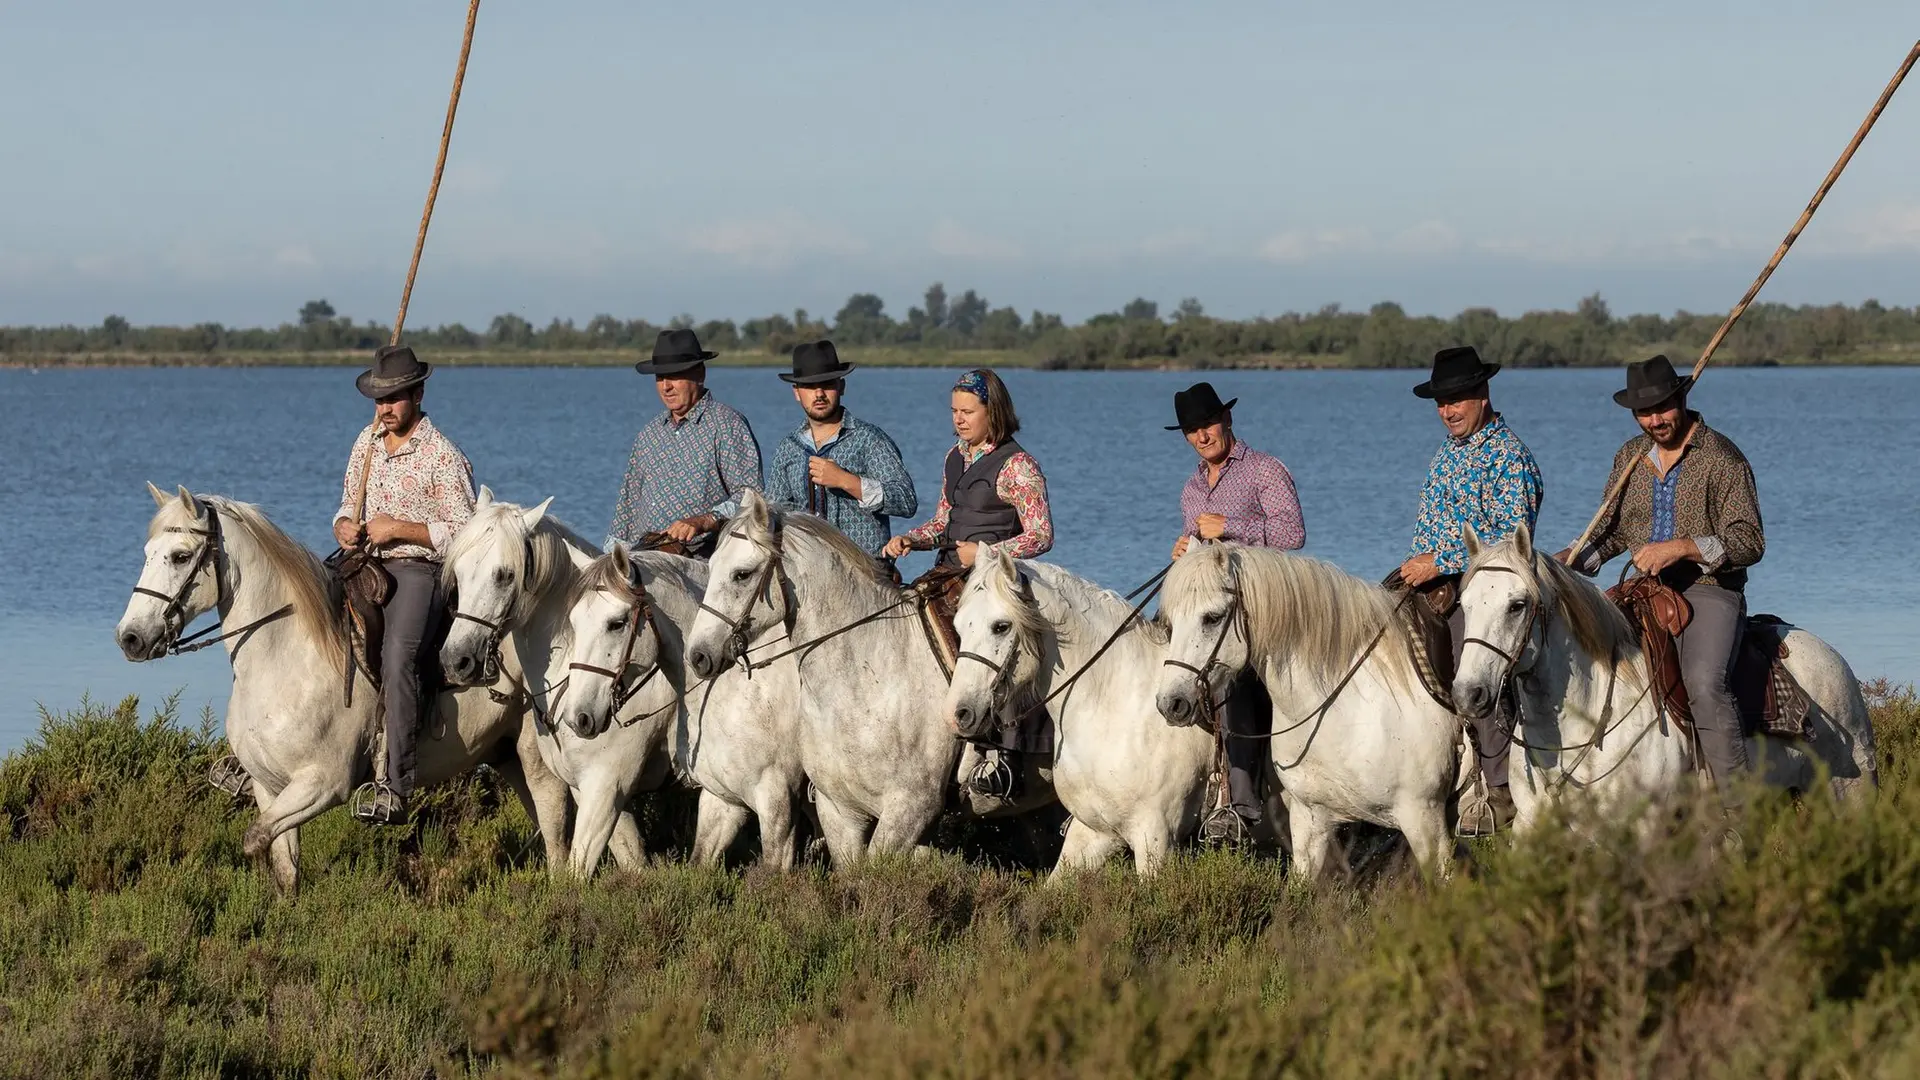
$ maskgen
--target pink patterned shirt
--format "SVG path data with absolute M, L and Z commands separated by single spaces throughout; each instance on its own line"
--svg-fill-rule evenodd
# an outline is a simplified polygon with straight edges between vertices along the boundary
M 459 528 L 472 516 L 475 500 L 471 466 L 461 451 L 423 415 L 404 444 L 390 454 L 371 424 L 358 435 L 351 450 L 343 488 L 342 502 L 334 520 L 353 519 L 361 467 L 370 443 L 374 446 L 366 497 L 365 520 L 383 513 L 397 519 L 426 524 L 432 543 L 431 549 L 413 543 L 391 543 L 377 553 L 383 558 L 423 558 L 439 561 Z
M 1304 521 L 1291 474 L 1277 458 L 1252 449 L 1236 438 L 1216 482 L 1209 486 L 1207 465 L 1203 460 L 1182 489 L 1181 504 L 1184 532 L 1197 537 L 1197 516 L 1215 512 L 1226 517 L 1223 539 L 1244 544 L 1292 550 L 1301 548 L 1305 542 Z
M 1045 479 L 1036 460 L 1023 450 L 1006 458 L 996 478 L 995 491 L 1000 499 L 1014 507 L 1022 527 L 1020 534 L 992 547 L 1020 559 L 1034 558 L 1051 550 L 1053 531 Z M 902 534 L 915 548 L 924 549 L 936 546 L 944 541 L 952 507 L 942 484 L 942 491 L 934 516 L 923 524 Z M 998 444 L 988 442 L 974 449 L 961 439 L 956 445 L 964 466 L 995 450 Z

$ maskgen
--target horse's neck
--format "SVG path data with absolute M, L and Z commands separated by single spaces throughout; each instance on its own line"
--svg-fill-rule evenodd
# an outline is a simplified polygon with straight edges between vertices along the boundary
M 1087 671 L 1076 686 L 1098 680 L 1099 685 L 1124 694 L 1151 697 L 1160 673 L 1161 650 L 1152 644 L 1126 612 L 1110 614 L 1105 605 L 1096 600 L 1098 614 L 1093 617 L 1056 589 L 1042 610 L 1057 632 L 1048 635 L 1048 651 L 1054 655 L 1042 658 L 1042 681 L 1052 684 L 1042 688 L 1044 693 L 1079 671 Z M 1124 620 L 1130 623 L 1093 668 L 1087 667 Z
M 222 543 L 227 562 L 221 607 L 217 610 L 224 631 L 248 626 L 291 602 L 292 595 L 250 533 L 229 521 L 223 522 Z M 302 631 L 302 612 L 290 612 L 287 616 L 268 621 L 256 628 L 222 641 L 237 681 L 254 672 L 270 676 L 289 667 L 303 671 L 316 667 L 321 648 Z M 324 587 L 321 595 L 331 595 Z
M 788 560 L 787 572 L 794 591 L 795 612 L 793 634 L 795 641 L 809 640 L 840 629 L 899 601 L 898 592 L 844 565 L 833 551 L 822 549 L 813 560 Z M 882 636 L 888 649 L 898 649 L 903 641 L 918 641 L 924 650 L 924 637 L 906 620 L 881 618 L 879 628 L 895 628 Z M 822 648 L 858 648 L 862 653 L 872 652 L 877 645 L 872 626 L 822 643 Z M 901 630 L 913 630 L 911 638 Z
M 1543 653 L 1526 677 L 1520 678 L 1517 692 L 1523 699 L 1521 723 L 1557 738 L 1561 745 L 1574 745 L 1593 739 L 1603 722 L 1616 726 L 1631 726 L 1626 711 L 1658 708 L 1639 689 L 1646 683 L 1640 671 L 1638 650 L 1627 652 L 1611 660 L 1586 654 L 1562 618 L 1553 619 L 1542 636 Z

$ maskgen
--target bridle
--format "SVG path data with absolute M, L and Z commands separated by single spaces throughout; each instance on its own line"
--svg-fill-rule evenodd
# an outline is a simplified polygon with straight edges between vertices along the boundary
M 1185 670 L 1194 676 L 1201 713 L 1205 719 L 1212 721 L 1217 710 L 1209 674 L 1216 667 L 1222 667 L 1217 658 L 1230 633 L 1237 629 L 1250 648 L 1251 642 L 1246 611 L 1237 572 L 1230 569 L 1228 587 L 1229 605 L 1222 621 L 1220 633 L 1202 665 L 1196 666 L 1175 658 L 1163 659 L 1163 666 L 1170 666 Z
M 955 654 L 955 665 L 961 660 L 971 660 L 983 665 L 995 674 L 989 689 L 989 706 L 996 714 L 1005 707 L 1020 654 L 1019 638 L 1015 635 L 1004 660 L 997 662 L 987 656 L 967 650 L 958 650 Z M 1023 602 L 1032 603 L 1031 583 L 1022 573 L 1018 578 L 1020 589 L 1018 595 Z
M 457 609 L 457 602 L 449 614 L 454 621 L 469 621 L 482 627 L 489 634 L 483 654 L 482 679 L 490 683 L 496 680 L 505 667 L 500 650 L 502 640 L 508 631 L 506 615 L 497 622 Z M 523 569 L 515 588 L 526 589 L 534 571 L 535 561 L 531 534 L 523 543 Z M 509 613 L 514 609 L 511 601 L 506 608 Z M 523 685 L 522 690 L 532 696 Z
M 610 679 L 612 691 L 612 702 L 608 718 L 616 718 L 623 707 L 660 673 L 661 667 L 658 657 L 639 680 L 629 683 L 626 678 L 627 667 L 631 666 L 633 651 L 639 639 L 643 624 L 655 632 L 656 641 L 660 640 L 651 605 L 639 576 L 635 566 L 628 580 L 629 617 L 619 659 L 612 668 L 576 662 L 569 662 L 569 671 L 578 670 Z
M 218 511 L 211 502 L 200 498 L 195 504 L 204 512 L 208 527 L 168 526 L 163 532 L 203 537 L 177 589 L 171 593 L 165 593 L 136 584 L 132 592 L 162 600 L 165 604 L 162 614 L 163 626 L 169 636 L 163 650 L 169 657 L 190 653 L 247 633 L 292 613 L 295 607 L 290 603 L 239 628 L 211 637 L 206 636 L 222 629 L 220 621 L 183 638 L 181 634 L 185 627 L 184 607 L 197 586 L 199 574 L 212 563 L 216 594 L 214 609 L 224 608 L 229 600 L 219 563 L 225 557 Z
M 1505 665 L 1495 686 L 1503 686 L 1512 678 L 1519 663 L 1532 643 L 1535 626 L 1541 607 L 1537 598 L 1529 596 L 1527 603 L 1527 615 L 1518 644 L 1512 653 L 1483 638 L 1473 636 L 1463 637 L 1461 649 L 1471 645 L 1480 645 L 1501 659 Z M 1471 570 L 1461 582 L 1459 592 L 1463 597 L 1467 586 L 1475 574 L 1495 572 L 1522 576 L 1520 571 L 1509 566 L 1488 564 Z
M 790 635 L 796 615 L 792 599 L 793 589 L 784 569 L 783 530 L 779 514 L 770 514 L 768 524 L 769 540 L 762 540 L 744 531 L 744 524 L 730 529 L 727 538 L 749 540 L 765 550 L 768 557 L 748 595 L 746 606 L 737 617 L 709 605 L 703 597 L 698 603 L 698 608 L 716 617 L 729 627 L 733 655 L 750 679 L 755 667 L 764 667 L 768 661 L 756 664 L 747 659 L 754 631 L 753 614 L 761 598 L 766 596 L 769 606 L 774 606 L 772 591 L 777 582 L 781 595 L 781 618 Z

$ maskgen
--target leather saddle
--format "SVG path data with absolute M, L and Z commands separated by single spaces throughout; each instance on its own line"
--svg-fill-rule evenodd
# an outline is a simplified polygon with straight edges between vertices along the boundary
M 1451 712 L 1458 712 L 1450 691 L 1455 672 L 1453 642 L 1448 619 L 1457 603 L 1457 576 L 1445 575 L 1414 589 L 1412 598 L 1396 607 L 1396 617 L 1407 639 L 1410 660 L 1426 691 L 1437 704 Z M 1381 587 L 1398 594 L 1408 590 L 1397 567 L 1382 580 Z
M 351 707 L 355 666 L 362 670 L 377 690 L 381 684 L 381 650 L 384 633 L 384 607 L 391 597 L 394 584 L 391 575 L 366 546 L 350 549 L 338 549 L 324 561 L 341 594 L 343 613 L 349 640 L 349 653 L 343 676 L 345 703 Z

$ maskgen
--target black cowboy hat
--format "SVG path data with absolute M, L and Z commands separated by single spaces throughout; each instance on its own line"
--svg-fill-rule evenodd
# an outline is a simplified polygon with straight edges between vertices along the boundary
M 1413 391 L 1416 396 L 1426 399 L 1446 398 L 1470 390 L 1487 382 L 1500 370 L 1500 365 L 1484 363 L 1473 346 L 1443 348 L 1435 354 L 1430 379 L 1416 386 Z
M 792 354 L 792 373 L 779 373 L 778 378 L 795 385 L 815 385 L 837 381 L 857 366 L 841 362 L 831 340 L 796 344 Z
M 640 374 L 669 375 L 682 373 L 718 356 L 716 352 L 703 350 L 693 329 L 670 329 L 662 332 L 657 337 L 650 360 L 636 363 L 635 368 Z
M 372 366 L 356 378 L 356 386 L 364 396 L 376 400 L 405 390 L 425 382 L 431 373 L 431 365 L 419 361 L 410 346 L 390 345 L 381 348 L 376 352 Z
M 1651 408 L 1687 391 L 1694 382 L 1692 376 L 1678 376 L 1667 356 L 1661 354 L 1640 362 L 1628 364 L 1626 370 L 1627 386 L 1613 395 L 1616 403 L 1629 409 Z
M 1233 407 L 1237 402 L 1237 397 L 1223 404 L 1214 388 L 1207 382 L 1201 382 L 1174 394 L 1174 406 L 1178 423 L 1165 428 L 1170 431 L 1191 431 L 1211 424 Z

